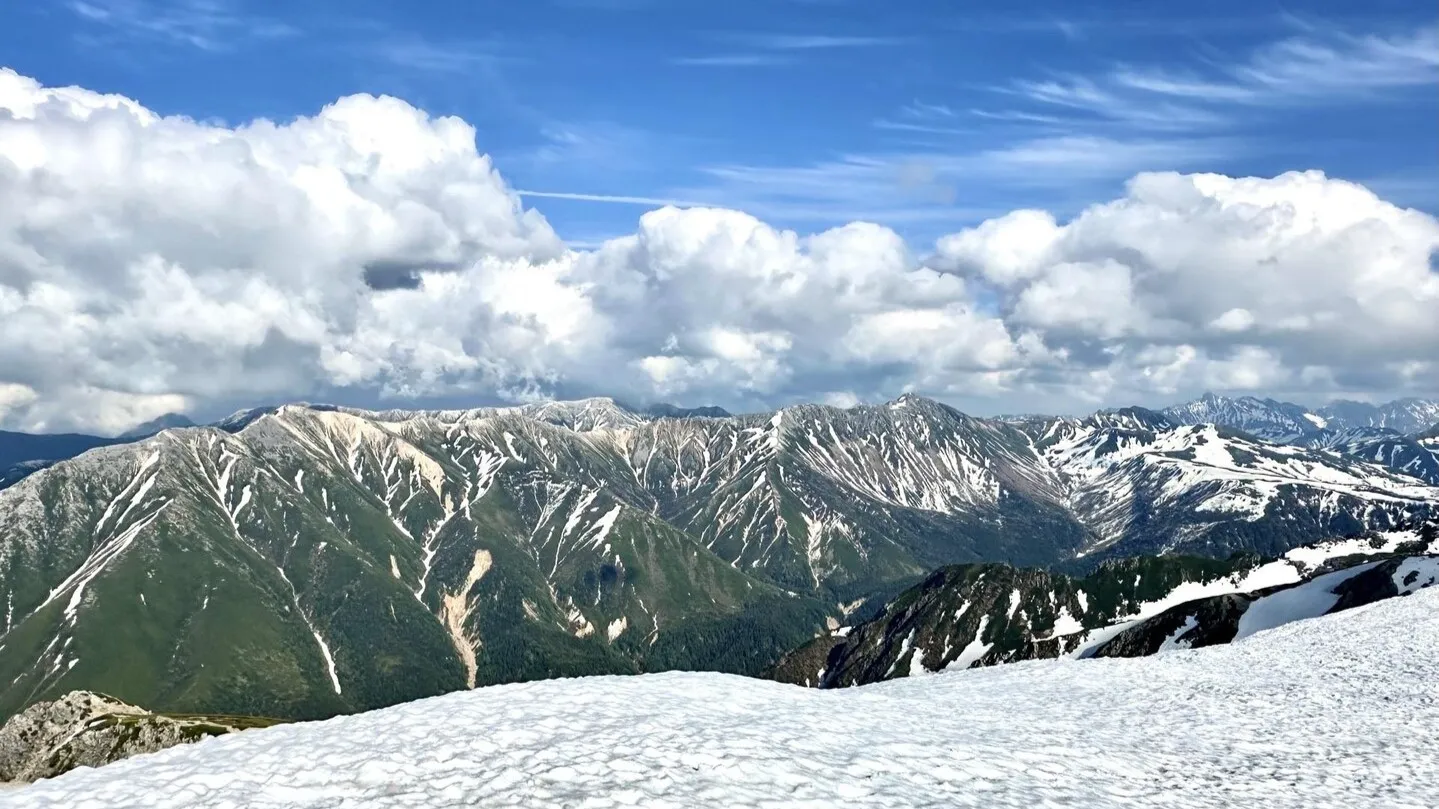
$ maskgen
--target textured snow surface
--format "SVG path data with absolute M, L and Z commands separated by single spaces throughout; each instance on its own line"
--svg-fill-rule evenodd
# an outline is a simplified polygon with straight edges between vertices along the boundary
M 1439 591 L 1425 591 L 1338 614 L 1291 624 L 1227 646 L 1170 652 L 1149 658 L 1041 661 L 825 692 L 713 673 L 577 679 L 485 688 L 335 720 L 246 732 L 66 775 L 0 796 L 0 806 L 32 809 L 350 807 L 570 806 L 921 807 L 1354 807 L 1428 807 L 1439 790 L 1439 748 L 1432 739 L 1439 722 Z
M 1379 563 L 1368 563 L 1320 576 L 1300 585 L 1259 598 L 1250 604 L 1239 620 L 1235 639 L 1241 639 L 1292 622 L 1320 616 L 1332 609 L 1339 601 L 1341 596 L 1333 591 L 1342 583 L 1375 567 Z

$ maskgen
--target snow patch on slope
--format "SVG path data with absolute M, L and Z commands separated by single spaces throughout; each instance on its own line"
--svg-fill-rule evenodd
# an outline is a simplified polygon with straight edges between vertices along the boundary
M 961 651 L 958 657 L 944 668 L 947 672 L 967 669 L 984 656 L 993 645 L 989 643 L 985 643 L 982 639 L 989 623 L 989 616 L 984 614 L 981 618 L 973 638 Z
M 1333 592 L 1334 588 L 1346 581 L 1374 567 L 1377 563 L 1367 563 L 1317 577 L 1301 585 L 1262 597 L 1251 603 L 1240 619 L 1234 640 L 1239 640 L 1259 632 L 1297 621 L 1324 615 L 1338 603 L 1340 597 Z

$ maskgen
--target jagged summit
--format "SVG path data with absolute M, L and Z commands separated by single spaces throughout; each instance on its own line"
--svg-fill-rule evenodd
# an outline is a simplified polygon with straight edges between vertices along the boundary
M 964 415 L 956 408 L 932 398 L 908 392 L 886 403 L 882 406 L 892 410 L 914 409 L 928 413 L 947 413 L 957 415 Z
M 1311 408 L 1290 402 L 1252 396 L 1231 397 L 1208 392 L 1193 401 L 1164 408 L 1163 412 L 1185 424 L 1212 423 L 1239 429 L 1268 440 L 1286 443 L 1310 441 L 1327 430 L 1336 431 L 1365 427 L 1386 428 L 1407 435 L 1417 434 L 1439 420 L 1439 402 L 1410 397 L 1377 405 L 1349 400 L 1335 400 L 1322 407 Z
M 1141 407 L 1134 406 L 1097 412 L 1084 420 L 1084 423 L 1093 427 L 1143 431 L 1162 431 L 1179 426 L 1179 422 L 1160 412 Z
M 265 414 L 275 414 L 287 406 L 327 412 L 342 412 L 382 422 L 402 422 L 428 420 L 450 424 L 481 419 L 520 416 L 580 431 L 628 429 L 657 418 L 731 418 L 731 414 L 721 408 L 710 406 L 684 408 L 662 403 L 642 407 L 631 405 L 610 397 L 592 397 L 576 400 L 548 400 L 521 404 L 457 409 L 389 409 L 375 410 L 335 405 L 303 402 L 241 410 L 215 424 L 234 433 Z
M 1161 412 L 1179 424 L 1214 424 L 1239 430 L 1266 440 L 1284 443 L 1292 442 L 1314 434 L 1326 426 L 1326 420 L 1298 405 L 1250 396 L 1228 397 L 1206 392 L 1199 400 L 1165 408 Z

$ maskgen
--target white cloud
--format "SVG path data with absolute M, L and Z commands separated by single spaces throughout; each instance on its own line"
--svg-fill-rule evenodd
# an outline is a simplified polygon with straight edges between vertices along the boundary
M 1362 93 L 1384 88 L 1409 86 L 1428 87 L 1439 79 L 1439 24 L 1431 24 L 1416 30 L 1388 37 L 1371 35 L 1362 37 L 1339 35 L 1282 40 L 1256 52 L 1251 60 L 1233 70 L 1237 82 L 1263 91 L 1273 96 L 1321 96 L 1338 92 Z
M 0 71 L 0 302 L 0 425 L 21 428 L 119 430 L 167 411 L 300 398 L 346 388 L 355 397 L 613 395 L 748 407 L 802 400 L 870 401 L 912 389 L 991 410 L 1065 409 L 1186 394 L 1198 388 L 1439 390 L 1439 278 L 1430 268 L 1439 226 L 1429 215 L 1393 207 L 1361 187 L 1312 173 L 1265 179 L 1142 173 L 1121 199 L 1090 207 L 1067 223 L 1041 211 L 1016 211 L 939 240 L 935 255 L 922 261 L 888 228 L 859 222 L 810 236 L 776 228 L 738 210 L 664 207 L 642 215 L 634 233 L 582 252 L 564 247 L 539 213 L 525 210 L 475 144 L 473 128 L 454 118 L 432 118 L 396 99 L 348 96 L 309 118 L 227 128 L 151 113 L 134 101 L 73 88 L 45 88 L 12 72 Z M 873 180 L 881 168 L 856 162 L 849 168 Z
M 294 28 L 279 21 L 242 13 L 229 0 L 176 0 L 172 2 L 149 2 L 145 0 L 71 0 L 66 6 L 83 21 L 128 38 L 166 42 L 211 51 L 225 50 L 238 42 L 289 37 L 297 33 Z
M 35 390 L 26 385 L 12 383 L 0 382 L 0 424 L 5 421 L 10 412 L 32 405 L 39 397 Z
M 1267 43 L 1248 54 L 1215 64 L 1213 59 L 1186 72 L 1167 67 L 1121 65 L 1098 77 L 1070 76 L 1016 82 L 998 90 L 1060 113 L 1060 117 L 1048 116 L 1045 122 L 1080 126 L 1108 121 L 1148 130 L 1189 130 L 1230 125 L 1233 106 L 1270 106 L 1333 103 L 1336 98 L 1364 101 L 1385 90 L 1432 87 L 1439 78 L 1439 25 L 1430 24 L 1410 31 L 1381 35 L 1355 36 L 1327 29 L 1312 28 L 1299 35 Z M 1022 109 L 987 114 L 1012 120 L 1024 120 L 1035 115 Z
M 955 271 L 970 269 L 979 273 L 988 281 L 1005 286 L 1027 279 L 1040 271 L 1062 231 L 1051 214 L 1045 211 L 1020 210 L 984 222 L 977 227 L 943 237 L 938 241 L 936 266 Z
M 1430 362 L 1439 352 L 1439 278 L 1430 263 L 1439 243 L 1439 223 L 1431 215 L 1390 205 L 1361 186 L 1305 171 L 1272 178 L 1232 178 L 1215 175 L 1142 174 L 1134 179 L 1122 199 L 1088 208 L 1069 223 L 1051 229 L 1040 213 L 1017 213 L 940 240 L 933 264 L 990 285 L 1007 322 L 1035 328 L 1051 349 L 1067 348 L 1074 371 L 1088 365 L 1109 369 L 1116 394 L 1143 395 L 1153 379 L 1172 379 L 1176 362 L 1197 382 L 1225 388 L 1281 390 L 1325 380 L 1329 385 L 1439 391 Z
M 1018 294 L 1013 310 L 1015 321 L 1059 334 L 1070 332 L 1106 339 L 1120 338 L 1135 328 L 1137 316 L 1130 268 L 1110 258 L 1095 262 L 1065 262 L 1046 267 L 1041 276 L 1028 283 Z
M 752 394 L 754 399 L 807 398 L 847 378 L 872 380 L 877 366 L 945 361 L 971 367 L 989 367 L 1008 350 L 1009 336 L 998 319 L 960 312 L 969 298 L 961 279 L 918 266 L 894 231 L 861 222 L 807 237 L 773 228 L 746 214 L 727 210 L 666 208 L 643 215 L 636 236 L 615 240 L 576 259 L 573 277 L 590 285 L 593 304 L 614 325 L 607 349 L 637 361 L 661 394 L 693 400 Z M 938 319 L 947 322 L 942 352 L 930 341 L 903 341 L 887 322 L 920 329 Z
M 185 397 L 173 394 L 146 395 L 106 390 L 85 386 L 73 386 L 58 390 L 45 391 L 44 395 L 23 385 L 0 383 L 0 426 L 13 421 L 25 429 L 42 432 L 63 431 L 76 425 L 75 413 L 85 413 L 89 417 L 81 423 L 88 428 L 101 433 L 117 433 L 165 414 L 184 411 L 192 405 Z
M 789 34 L 750 34 L 734 36 L 736 40 L 754 47 L 776 50 L 804 50 L 862 48 L 902 44 L 906 40 L 891 37 L 841 36 L 818 34 L 793 35 Z
M 718 165 L 702 168 L 709 184 L 694 188 L 676 189 L 676 196 L 691 199 L 714 199 L 771 218 L 805 222 L 861 219 L 898 223 L 951 223 L 1002 214 L 988 199 L 983 206 L 974 203 L 984 197 L 1044 189 L 1073 193 L 1077 188 L 1123 179 L 1141 171 L 1198 166 L 1239 148 L 1226 138 L 1062 136 L 1025 138 L 996 147 L 968 151 L 944 149 L 847 155 L 805 165 Z
M 1222 332 L 1242 332 L 1251 328 L 1255 323 L 1255 317 L 1246 309 L 1237 307 L 1228 310 L 1210 322 L 1211 327 Z
M 1199 126 L 1212 126 L 1224 120 L 1217 114 L 1197 107 L 1130 97 L 1102 87 L 1093 81 L 1081 76 L 1039 81 L 1019 81 L 1011 88 L 1000 88 L 1035 102 L 1094 115 L 1100 118 L 1144 128 L 1162 130 L 1184 130 Z M 1131 83 L 1126 86 L 1133 88 L 1137 85 Z
M 399 290 L 379 293 L 365 282 L 379 268 L 402 280 L 460 269 L 468 277 L 528 259 L 545 262 L 565 254 L 564 247 L 541 216 L 523 210 L 485 157 L 475 151 L 473 128 L 455 118 L 432 119 L 399 100 L 355 95 L 332 104 L 314 117 L 281 124 L 261 120 L 233 129 L 155 115 L 133 101 L 72 88 L 49 89 L 7 70 L 0 70 L 0 247 L 0 365 L 8 382 L 39 390 L 43 401 L 69 400 L 69 390 L 208 398 L 230 395 L 285 395 L 321 382 L 401 385 L 453 369 L 500 374 L 511 370 L 503 360 L 439 362 L 440 340 L 395 346 L 395 337 L 411 337 L 418 326 L 394 314 Z M 544 326 L 534 317 L 476 306 L 472 319 L 502 321 L 499 333 L 522 342 L 513 332 Z M 100 427 L 111 401 L 97 398 L 94 412 L 74 412 L 74 425 Z M 391 361 L 405 352 L 429 361 L 422 371 Z M 36 417 L 10 412 L 10 423 L 34 424 Z

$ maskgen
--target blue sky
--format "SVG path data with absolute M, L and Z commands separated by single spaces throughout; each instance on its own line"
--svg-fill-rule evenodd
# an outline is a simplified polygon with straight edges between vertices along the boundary
M 1439 88 L 1415 78 L 1414 61 L 1434 58 L 1436 8 L 1428 1 L 1312 2 L 1108 3 L 815 0 L 533 0 L 526 2 L 267 0 L 61 0 L 7 4 L 0 14 L 2 62 L 49 85 L 70 84 L 127 95 L 162 113 L 236 122 L 310 114 L 339 96 L 359 92 L 395 94 L 435 114 L 455 114 L 477 126 L 479 146 L 568 240 L 581 245 L 632 231 L 637 216 L 664 199 L 743 208 L 773 223 L 809 232 L 860 218 L 890 225 L 920 247 L 939 235 L 1017 207 L 1045 207 L 1062 216 L 1111 197 L 1135 171 L 1161 169 L 1267 175 L 1308 167 L 1364 182 L 1395 203 L 1435 210 L 1439 202 Z
M 803 401 L 878 402 L 911 390 L 976 412 L 1086 412 L 1100 406 L 1172 404 L 1210 389 L 1308 402 L 1439 395 L 1439 8 L 1431 0 L 1146 2 L 871 0 L 29 0 L 0 4 L 0 214 L 0 252 L 0 426 L 117 431 L 171 409 L 206 416 L 260 403 L 303 399 L 408 406 L 596 395 L 757 410 Z M 349 96 L 392 94 L 432 115 L 463 118 L 505 179 L 498 183 L 449 122 L 421 122 L 408 106 Z M 126 96 L 168 119 L 89 115 L 106 104 L 94 92 Z M 575 250 L 565 251 L 539 216 L 515 216 L 514 190 Z M 400 268 L 411 284 L 374 285 L 373 268 Z M 1155 170 L 1227 177 L 1143 176 Z

